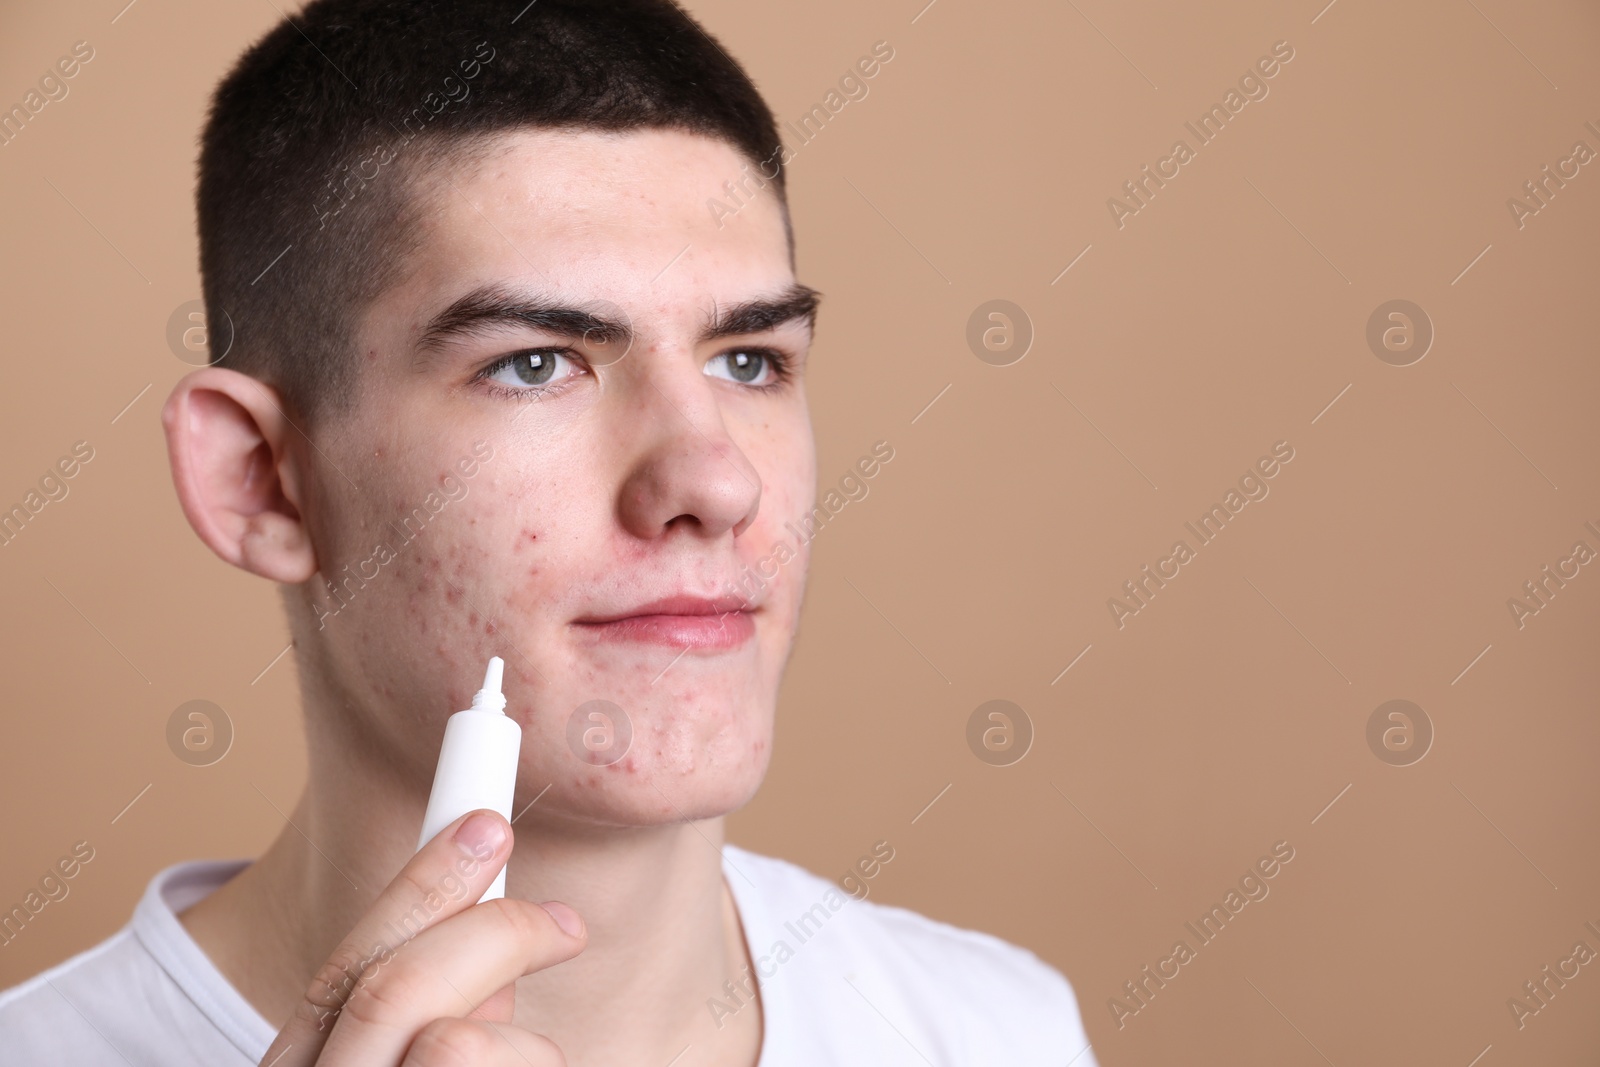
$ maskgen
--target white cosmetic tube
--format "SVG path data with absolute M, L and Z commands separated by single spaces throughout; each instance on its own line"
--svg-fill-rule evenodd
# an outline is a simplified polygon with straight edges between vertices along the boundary
M 447 721 L 439 759 L 418 844 L 419 850 L 444 828 L 468 812 L 482 808 L 493 809 L 510 821 L 520 752 L 521 728 L 515 720 L 503 713 L 507 702 L 502 694 L 503 659 L 491 657 L 482 688 L 475 694 L 470 708 L 453 714 Z M 504 897 L 505 871 L 503 867 L 479 901 Z

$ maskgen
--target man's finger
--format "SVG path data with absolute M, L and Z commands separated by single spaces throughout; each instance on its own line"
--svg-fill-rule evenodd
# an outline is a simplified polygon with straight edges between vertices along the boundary
M 350 1067 L 399 1062 L 421 1031 L 439 1017 L 467 1017 L 489 998 L 519 978 L 576 956 L 585 945 L 581 921 L 561 904 L 543 905 L 502 897 L 482 903 L 425 930 L 401 946 L 384 964 L 361 981 L 348 999 L 324 1047 L 318 1067 Z M 553 915 L 559 911 L 569 917 L 577 934 L 566 932 Z
M 486 809 L 472 812 L 444 828 L 414 856 L 384 890 L 316 974 L 296 1010 L 260 1062 L 275 1067 L 309 1067 L 316 1062 L 341 1008 L 360 982 L 363 971 L 383 965 L 408 939 L 476 903 L 510 855 L 511 828 L 500 814 Z
M 448 1018 L 442 1018 L 426 1026 L 413 1042 L 401 1067 L 435 1067 L 439 1064 L 467 1063 L 488 1067 L 565 1067 L 566 1060 L 558 1047 L 546 1037 L 508 1024 Z

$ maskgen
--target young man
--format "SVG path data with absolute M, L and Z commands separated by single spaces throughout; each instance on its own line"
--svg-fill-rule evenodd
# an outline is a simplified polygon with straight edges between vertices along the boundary
M 670 0 L 538 0 L 532 3 L 318 0 L 252 47 L 219 88 L 203 137 L 198 196 L 201 262 L 214 362 L 178 383 L 163 412 L 178 499 L 199 537 L 225 560 L 280 585 L 294 638 L 310 757 L 308 785 L 281 836 L 257 861 L 184 863 L 158 874 L 123 932 L 0 997 L 0 1046 L 13 1064 L 546 1065 L 1093 1064 L 1071 988 L 1059 973 L 1016 945 L 851 896 L 797 866 L 723 844 L 723 817 L 752 798 L 768 765 L 778 684 L 795 635 L 807 563 L 804 546 L 757 587 L 741 580 L 814 506 L 814 448 L 802 382 L 818 294 L 795 281 L 780 142 L 769 111 L 741 69 Z M 490 811 L 460 818 L 413 856 L 446 716 L 466 706 L 490 655 L 504 656 L 509 710 L 523 729 L 515 830 Z M 507 898 L 473 905 L 503 866 Z M 746 194 L 736 212 L 714 210 L 732 183 Z

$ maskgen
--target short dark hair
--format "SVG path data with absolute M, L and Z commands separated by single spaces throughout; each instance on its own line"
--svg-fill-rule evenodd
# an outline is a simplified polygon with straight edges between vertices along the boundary
M 761 169 L 758 184 L 772 186 L 789 227 L 781 144 L 771 112 L 744 70 L 673 0 L 534 0 L 519 12 L 516 0 L 315 0 L 248 49 L 216 89 L 201 140 L 197 200 L 200 267 L 214 363 L 223 361 L 278 388 L 291 412 L 310 423 L 326 411 L 344 410 L 355 390 L 355 329 L 361 313 L 391 283 L 419 238 L 416 212 L 431 177 L 466 162 L 490 137 L 520 128 L 676 129 L 724 140 Z

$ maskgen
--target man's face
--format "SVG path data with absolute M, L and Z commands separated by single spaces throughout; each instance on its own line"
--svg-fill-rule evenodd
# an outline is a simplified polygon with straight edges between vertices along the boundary
M 322 575 L 303 588 L 319 652 L 358 744 L 401 767 L 425 794 L 445 717 L 467 706 L 491 654 L 504 658 L 508 711 L 523 727 L 519 804 L 550 788 L 526 818 L 636 824 L 719 815 L 749 800 L 767 769 L 777 688 L 793 641 L 809 554 L 795 530 L 815 502 L 815 454 L 801 376 L 811 337 L 809 317 L 797 308 L 781 206 L 765 191 L 720 225 L 707 200 L 730 202 L 723 184 L 739 178 L 747 161 L 726 143 L 670 130 L 616 134 L 538 130 L 505 135 L 479 164 L 454 169 L 427 202 L 420 242 L 401 281 L 368 309 L 361 332 L 358 404 L 312 459 L 307 515 Z M 714 604 L 659 603 L 672 598 L 712 599 Z

